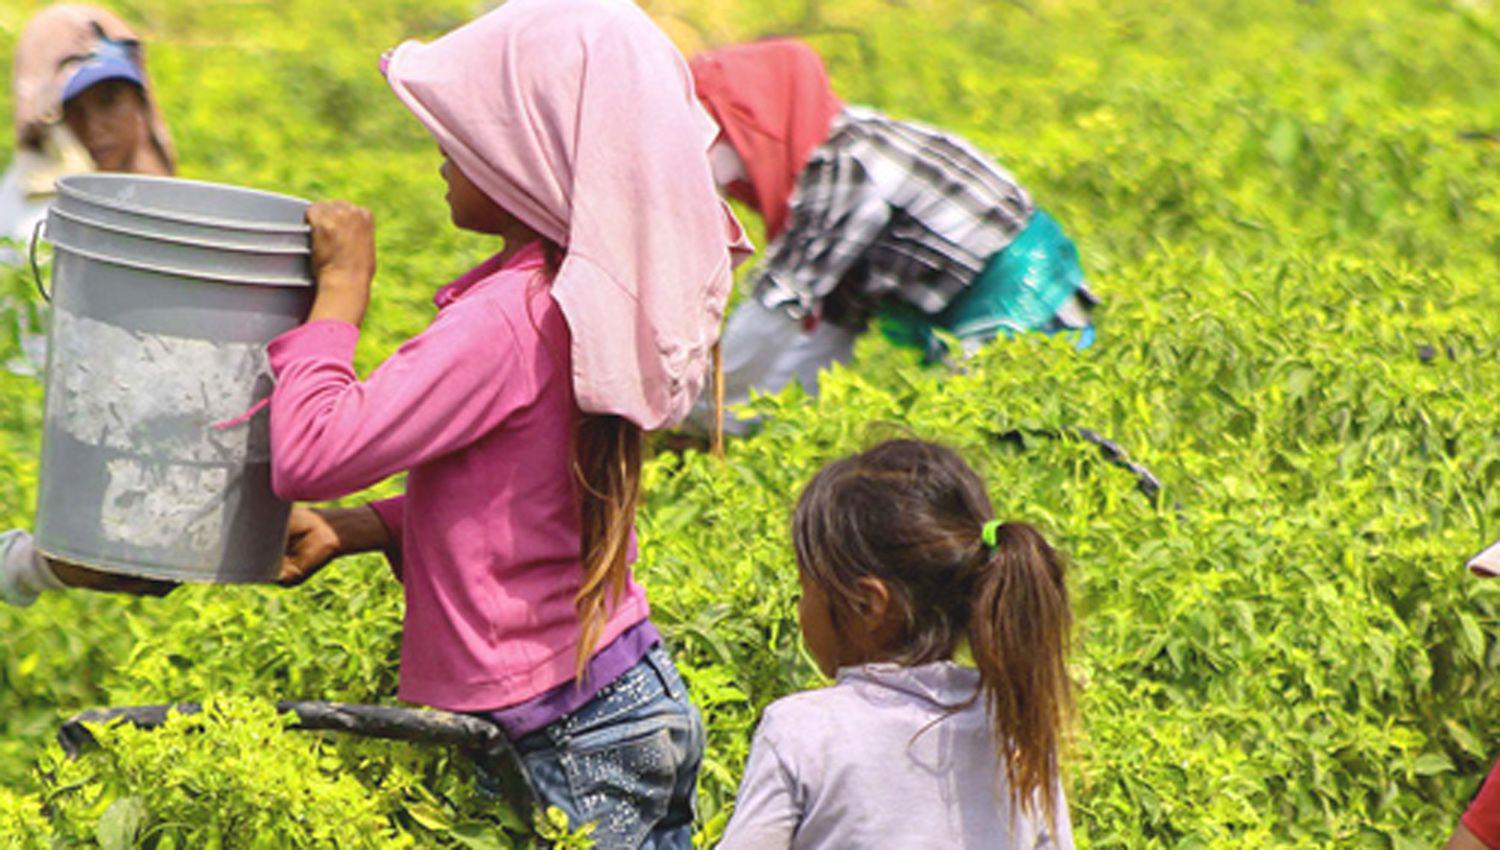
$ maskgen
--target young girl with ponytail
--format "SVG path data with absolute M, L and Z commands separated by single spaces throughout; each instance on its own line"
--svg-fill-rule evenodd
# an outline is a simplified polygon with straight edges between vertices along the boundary
M 272 341 L 268 354 L 278 382 L 270 402 L 273 485 L 285 499 L 324 500 L 353 494 L 397 472 L 408 472 L 404 496 L 355 508 L 295 511 L 282 579 L 300 584 L 336 555 L 384 549 L 405 588 L 399 697 L 408 701 L 489 717 L 507 733 L 537 800 L 562 809 L 577 828 L 591 822 L 600 850 L 691 847 L 694 785 L 703 747 L 702 723 L 651 621 L 644 589 L 631 576 L 643 432 L 680 421 L 701 387 L 743 236 L 716 192 L 706 154 L 716 131 L 695 100 L 686 62 L 637 6 L 625 0 L 514 0 L 430 44 L 407 42 L 388 54 L 382 65 L 394 92 L 439 142 L 453 224 L 504 239 L 503 250 L 436 291 L 437 316 L 362 381 L 351 366 L 375 267 L 370 213 L 346 203 L 316 204 L 309 212 L 317 293 L 308 323 Z
M 1072 704 L 1066 662 L 1071 616 L 1063 560 L 1031 525 L 996 521 L 982 480 L 954 451 L 926 442 L 898 439 L 830 464 L 817 473 L 801 496 L 792 524 L 802 592 L 798 613 L 805 644 L 818 666 L 837 684 L 779 700 L 767 709 L 755 736 L 735 808 L 720 850 L 791 848 L 1071 848 L 1070 822 L 1059 779 L 1058 744 Z

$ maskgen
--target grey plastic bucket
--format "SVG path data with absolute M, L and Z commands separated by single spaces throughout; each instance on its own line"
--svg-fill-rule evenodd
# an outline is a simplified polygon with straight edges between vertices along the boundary
M 109 217 L 97 213 L 102 209 L 128 216 L 149 218 L 158 223 L 152 230 L 164 236 L 211 237 L 202 227 L 262 237 L 285 236 L 300 237 L 301 241 L 284 247 L 306 246 L 308 230 L 303 217 L 308 203 L 299 198 L 256 190 L 180 179 L 118 174 L 91 174 L 66 177 L 58 182 L 59 202 L 65 210 L 83 213 L 97 220 L 109 222 Z
M 167 271 L 181 275 L 231 281 L 245 279 L 277 282 L 289 285 L 305 284 L 308 277 L 309 253 L 306 248 L 251 248 L 216 242 L 206 239 L 158 235 L 146 229 L 151 223 L 146 218 L 124 225 L 103 223 L 54 207 L 49 212 L 46 226 L 48 239 L 56 246 L 77 252 L 106 257 L 125 263 Z
M 122 241 L 118 232 L 52 210 L 45 228 L 54 246 L 43 443 L 36 524 L 37 548 L 50 557 L 111 573 L 177 581 L 219 583 L 273 581 L 282 556 L 289 505 L 275 498 L 270 487 L 268 413 L 260 406 L 272 386 L 264 344 L 303 321 L 313 295 L 304 255 L 301 275 L 255 277 L 253 252 L 153 235 L 147 224 Z M 149 206 L 171 187 L 161 178 L 150 178 L 152 192 L 140 221 L 151 221 Z M 207 196 L 214 187 L 198 182 L 191 191 Z M 204 252 L 190 263 L 183 258 L 189 251 Z M 222 186 L 228 198 L 245 191 Z

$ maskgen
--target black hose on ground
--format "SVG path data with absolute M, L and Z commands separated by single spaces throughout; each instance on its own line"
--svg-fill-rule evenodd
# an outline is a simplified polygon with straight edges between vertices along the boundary
M 296 719 L 291 728 L 315 731 L 332 731 L 372 738 L 451 746 L 478 754 L 499 752 L 509 747 L 504 735 L 497 725 L 477 717 L 435 710 L 314 701 L 281 701 L 276 704 L 277 712 L 294 714 Z M 57 739 L 68 756 L 75 758 L 98 743 L 88 728 L 89 724 L 128 723 L 141 729 L 154 729 L 163 725 L 171 713 L 194 714 L 203 711 L 199 703 L 166 704 L 102 708 L 85 711 L 72 717 L 59 728 Z
M 1053 430 L 1036 430 L 1032 431 L 1012 430 L 990 433 L 991 439 L 1000 442 L 1008 442 L 1024 447 L 1026 436 L 1036 436 L 1055 438 L 1071 434 L 1097 446 L 1107 462 L 1131 473 L 1136 479 L 1138 490 L 1155 504 L 1163 494 L 1164 486 L 1159 478 L 1149 469 L 1132 459 L 1118 443 L 1090 429 L 1076 426 L 1066 426 Z M 1179 504 L 1174 507 L 1180 512 L 1181 508 Z

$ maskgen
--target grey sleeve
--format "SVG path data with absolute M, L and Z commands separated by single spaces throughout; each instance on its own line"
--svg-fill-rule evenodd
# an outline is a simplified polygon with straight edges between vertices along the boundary
M 1060 782 L 1055 790 L 1056 804 L 1050 829 L 1045 827 L 1039 834 L 1036 846 L 1037 850 L 1074 850 L 1075 845 L 1072 833 L 1069 808 Z
M 772 741 L 767 719 L 763 721 L 754 738 L 736 799 L 735 808 L 717 850 L 785 850 L 789 848 L 802 818 L 802 806 L 792 773 Z

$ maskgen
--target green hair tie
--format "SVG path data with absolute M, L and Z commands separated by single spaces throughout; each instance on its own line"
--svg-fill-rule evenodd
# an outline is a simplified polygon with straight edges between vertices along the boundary
M 1002 524 L 1001 520 L 993 519 L 984 524 L 982 531 L 982 540 L 984 544 L 988 549 L 993 550 L 997 548 L 998 544 L 998 532 Z

